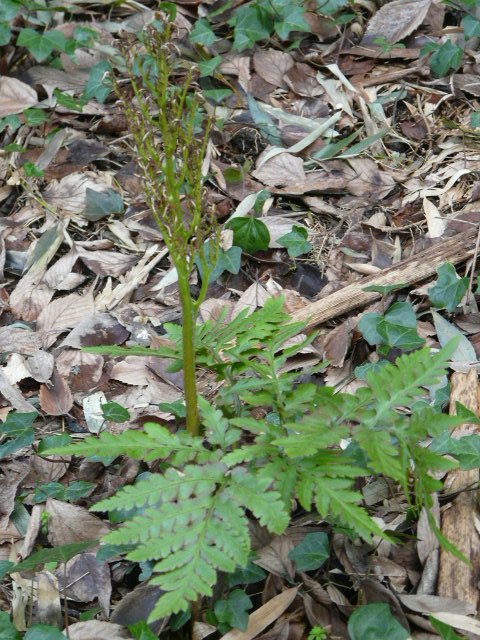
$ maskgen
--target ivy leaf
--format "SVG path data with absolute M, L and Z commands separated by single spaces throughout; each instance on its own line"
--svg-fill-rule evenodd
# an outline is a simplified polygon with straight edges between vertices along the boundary
M 470 114 L 470 127 L 475 128 L 476 128 L 480 127 L 480 113 L 479 111 L 475 111 Z
M 205 46 L 209 46 L 214 42 L 216 38 L 215 34 L 211 28 L 210 24 L 206 18 L 201 18 L 196 21 L 194 27 L 190 33 L 189 37 L 190 41 L 195 43 L 199 43 Z
M 229 20 L 228 24 L 234 27 L 234 38 L 233 49 L 240 51 L 251 47 L 258 41 L 269 37 L 272 30 L 272 24 L 271 13 L 267 11 L 257 3 L 251 3 L 237 8 L 233 17 Z
M 460 278 L 457 274 L 454 266 L 449 263 L 444 263 L 438 269 L 438 279 L 436 284 L 428 289 L 429 299 L 434 306 L 440 308 L 446 308 L 448 312 L 453 312 L 460 302 L 468 288 L 469 277 Z
M 302 6 L 295 4 L 290 0 L 276 0 L 275 5 L 276 11 L 282 16 L 283 20 L 279 21 L 275 21 L 274 29 L 278 36 L 283 40 L 287 39 L 291 31 L 297 31 L 308 32 L 311 30 L 309 25 L 304 16 L 304 9 Z
M 468 14 L 463 17 L 461 24 L 462 28 L 463 26 L 464 32 L 465 40 L 469 40 L 471 38 L 475 36 L 480 36 L 480 21 L 472 15 Z
M 302 254 L 308 253 L 311 248 L 311 244 L 307 241 L 308 233 L 304 227 L 293 225 L 292 231 L 278 238 L 277 242 L 286 248 L 290 257 L 294 258 Z
M 218 55 L 206 60 L 198 62 L 198 66 L 200 71 L 200 77 L 208 76 L 212 74 L 221 62 L 223 58 L 219 55 Z
M 116 402 L 109 402 L 101 405 L 101 409 L 105 420 L 118 423 L 122 423 L 130 420 L 130 414 L 127 409 L 122 406 Z
M 318 569 L 330 556 L 329 542 L 327 534 L 323 532 L 316 532 L 312 533 L 308 533 L 302 541 L 290 551 L 288 555 L 291 560 L 295 562 L 298 571 L 308 571 Z
M 359 608 L 351 615 L 348 621 L 348 630 L 351 640 L 386 640 L 406 640 L 410 634 L 397 620 L 391 613 L 389 605 L 385 603 L 373 603 Z
M 233 274 L 237 274 L 239 271 L 241 263 L 241 256 L 242 252 L 240 247 L 236 246 L 232 246 L 226 252 L 219 248 L 218 253 L 217 260 L 209 275 L 209 282 L 214 282 L 226 271 Z M 205 258 L 208 268 L 210 268 L 211 264 L 207 241 L 204 251 Z M 203 268 L 199 257 L 195 257 L 195 263 L 199 270 L 201 278 L 203 279 Z
M 262 568 L 250 561 L 249 561 L 245 568 L 237 566 L 234 572 L 226 575 L 227 584 L 230 588 L 239 584 L 253 584 L 263 580 L 266 578 L 266 573 Z
M 231 627 L 244 631 L 247 629 L 248 621 L 249 617 L 247 612 L 253 605 L 249 597 L 243 591 L 238 589 L 231 592 L 228 599 L 223 599 L 219 600 L 215 603 L 214 612 L 218 622 L 227 624 Z
M 51 30 L 41 34 L 30 28 L 25 28 L 21 30 L 17 39 L 17 45 L 26 47 L 37 62 L 43 62 L 55 49 L 63 51 L 65 47 L 66 41 L 65 35 L 61 31 L 55 30 Z
M 262 221 L 252 216 L 246 217 L 237 217 L 230 220 L 226 227 L 232 229 L 234 233 L 234 237 L 233 241 L 234 245 L 238 246 L 248 253 L 252 254 L 259 250 L 265 250 L 269 247 L 270 236 L 268 228 Z
M 104 102 L 112 90 L 111 82 L 108 78 L 108 74 L 113 70 L 109 62 L 104 60 L 92 68 L 88 79 L 85 86 L 85 90 L 84 94 L 87 99 L 94 98 L 100 103 Z
M 143 619 L 127 627 L 133 636 L 137 640 L 158 640 L 158 636 L 152 632 L 150 628 L 147 623 Z
M 0 24 L 0 46 L 3 46 L 9 43 L 11 35 L 11 31 L 8 22 L 1 21 Z
M 459 67 L 463 53 L 463 49 L 455 45 L 448 39 L 432 54 L 430 61 L 430 66 L 433 73 L 438 77 L 442 77 L 446 75 L 450 69 L 455 70 Z
M 70 95 L 62 92 L 58 89 L 54 89 L 53 93 L 59 105 L 63 106 L 68 109 L 73 111 L 82 112 L 83 108 L 87 101 L 85 98 L 79 98 L 77 99 Z
M 21 640 L 22 638 L 20 633 L 13 624 L 10 619 L 10 615 L 5 611 L 0 611 L 0 637 L 3 640 Z
M 35 624 L 27 630 L 24 636 L 24 640 L 65 640 L 64 634 L 56 627 L 50 625 L 44 624 Z
M 14 0 L 3 0 L 0 4 L 0 21 L 8 23 L 14 19 L 20 11 L 21 7 L 21 3 Z
M 451 437 L 449 431 L 445 433 L 435 438 L 430 445 L 432 451 L 443 455 L 447 454 L 451 455 L 457 459 L 462 469 L 467 470 L 480 467 L 480 435 L 474 434 L 456 439 Z
M 34 437 L 34 431 L 31 425 L 37 414 L 36 412 L 28 413 L 16 413 L 10 412 L 5 421 L 0 427 L 0 432 L 6 435 L 9 439 L 0 446 L 0 459 L 4 458 L 19 450 L 32 444 Z
M 70 559 L 88 549 L 99 544 L 96 539 L 91 541 L 66 544 L 56 547 L 43 549 L 32 554 L 24 560 L 11 569 L 15 572 L 30 569 L 34 569 L 40 564 L 52 562 L 66 563 Z
M 417 320 L 412 307 L 409 303 L 399 302 L 391 306 L 383 316 L 377 313 L 370 313 L 364 314 L 360 320 L 358 325 L 362 334 L 369 344 L 383 344 L 389 347 L 396 347 L 406 350 L 410 350 L 423 345 L 425 341 L 417 334 Z
M 97 221 L 112 214 L 124 213 L 124 205 L 121 195 L 112 189 L 110 188 L 105 191 L 96 191 L 90 188 L 86 188 L 86 202 L 83 214 L 89 221 Z

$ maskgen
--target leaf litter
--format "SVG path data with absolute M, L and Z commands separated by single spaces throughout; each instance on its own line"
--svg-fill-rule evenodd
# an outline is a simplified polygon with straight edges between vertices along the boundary
M 378 352 L 360 328 L 369 314 L 369 335 L 409 331 L 404 317 L 382 324 L 370 324 L 393 303 L 408 301 L 420 312 L 428 310 L 427 289 L 434 284 L 435 271 L 414 271 L 426 256 L 447 257 L 445 241 L 457 242 L 448 258 L 469 281 L 468 293 L 446 315 L 435 312 L 418 323 L 419 338 L 435 349 L 457 334 L 461 336 L 451 368 L 464 374 L 476 368 L 480 344 L 480 322 L 472 285 L 476 265 L 480 158 L 478 143 L 480 79 L 476 48 L 480 31 L 475 13 L 459 14 L 465 4 L 435 0 L 349 3 L 340 1 L 293 3 L 292 24 L 276 23 L 274 35 L 236 25 L 232 49 L 231 22 L 249 3 L 177 2 L 180 59 L 201 64 L 200 86 L 214 119 L 205 167 L 207 195 L 225 235 L 225 269 L 210 284 L 201 319 L 216 318 L 224 308 L 232 319 L 243 309 L 256 310 L 268 297 L 283 295 L 286 310 L 298 318 L 308 319 L 319 305 L 328 312 L 313 317 L 320 331 L 312 344 L 284 367 L 298 370 L 326 359 L 331 363 L 314 380 L 344 389 L 363 384 L 354 367 L 378 362 Z M 123 32 L 135 33 L 156 19 L 156 12 L 143 3 L 111 6 L 84 0 L 67 2 L 71 22 L 53 4 L 46 13 L 35 6 L 30 14 L 0 9 L 11 34 L 1 47 L 0 120 L 3 151 L 0 156 L 0 264 L 4 276 L 0 296 L 0 415 L 5 424 L 10 411 L 39 413 L 31 433 L 29 423 L 19 427 L 19 448 L 4 430 L 0 450 L 0 563 L 21 561 L 41 546 L 56 547 L 100 538 L 112 525 L 88 512 L 88 506 L 134 480 L 141 470 L 138 462 L 42 457 L 39 441 L 54 434 L 119 433 L 125 426 L 105 418 L 101 406 L 113 402 L 125 407 L 135 428 L 152 419 L 175 429 L 174 415 L 160 408 L 182 397 L 183 377 L 151 356 L 100 356 L 80 349 L 103 344 L 161 346 L 163 322 L 180 320 L 176 276 L 143 196 L 124 116 L 104 79 L 112 65 L 119 65 Z M 479 636 L 477 585 L 459 598 L 450 595 L 452 578 L 444 575 L 437 540 L 424 513 L 414 531 L 406 525 L 407 504 L 400 503 L 382 479 L 372 477 L 361 489 L 366 503 L 381 528 L 407 534 L 397 546 L 381 541 L 375 550 L 322 522 L 297 520 L 283 536 L 272 536 L 253 524 L 251 534 L 257 556 L 251 569 L 261 571 L 250 592 L 255 603 L 246 631 L 228 630 L 223 639 L 310 638 L 308 630 L 319 625 L 332 638 L 361 638 L 359 618 L 348 620 L 357 606 L 387 602 L 394 617 L 389 632 L 420 639 L 439 637 L 429 615 L 474 638 Z M 68 600 L 69 638 L 131 638 L 124 625 L 146 619 L 153 605 L 138 574 L 132 577 L 127 562 L 115 554 L 97 563 L 93 552 L 83 551 L 66 561 L 65 569 L 38 573 L 33 584 L 15 572 L 2 585 L 2 610 L 12 610 L 18 629 L 25 630 L 27 609 L 36 623 L 61 622 Z M 314 530 L 330 535 L 329 559 L 317 571 L 300 572 L 289 554 Z M 387 268 L 404 287 L 385 296 L 359 294 Z M 230 254 L 239 224 L 227 224 L 254 211 L 245 251 Z M 216 392 L 216 380 L 201 374 L 199 387 L 206 396 Z M 217 629 L 198 621 L 194 638 L 210 637 Z M 73 55 L 60 45 L 80 30 Z M 162 637 L 173 637 L 166 621 L 153 630 Z M 78 620 L 99 604 L 98 619 Z M 286 238 L 305 250 L 293 258 Z M 59 47 L 54 66 L 44 60 Z M 267 191 L 261 207 L 254 208 L 258 196 Z M 205 59 L 213 66 L 210 74 L 203 71 Z M 65 492 L 79 482 L 79 494 Z

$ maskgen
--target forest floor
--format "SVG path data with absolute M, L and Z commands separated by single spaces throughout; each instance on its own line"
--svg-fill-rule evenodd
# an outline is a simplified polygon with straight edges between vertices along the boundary
M 473 0 L 300 1 L 182 0 L 175 3 L 179 68 L 191 70 L 212 125 L 206 152 L 205 206 L 212 207 L 222 232 L 222 266 L 200 309 L 201 321 L 261 308 L 269 297 L 283 295 L 285 311 L 319 332 L 288 367 L 304 371 L 328 360 L 316 382 L 353 394 L 362 384 L 358 367 L 395 357 L 424 343 L 436 350 L 457 334 L 462 340 L 452 368 L 459 374 L 456 398 L 475 411 L 476 377 L 469 374 L 480 353 L 480 316 L 476 303 L 480 172 L 480 3 Z M 124 112 L 107 79 L 110 71 L 127 83 L 121 55 L 126 39 L 157 19 L 156 6 L 146 2 L 0 0 L 0 296 L 0 418 L 7 426 L 9 413 L 27 414 L 15 431 L 0 427 L 0 571 L 37 550 L 99 538 L 114 525 L 87 510 L 95 502 L 135 479 L 146 468 L 136 460 L 50 459 L 38 451 L 41 438 L 65 432 L 79 439 L 106 429 L 118 434 L 128 425 L 113 414 L 120 404 L 135 429 L 154 419 L 172 429 L 177 424 L 166 406 L 182 398 L 182 374 L 168 372 L 163 361 L 150 356 L 109 356 L 81 350 L 94 345 L 155 345 L 164 323 L 181 321 L 178 287 L 166 247 L 147 207 Z M 256 541 L 257 554 L 248 586 L 251 624 L 248 632 L 227 631 L 205 614 L 194 630 L 197 637 L 275 640 L 342 638 L 355 640 L 459 638 L 448 625 L 470 638 L 480 637 L 477 577 L 469 590 L 459 594 L 452 574 L 441 581 L 442 552 L 424 517 L 412 524 L 406 521 L 408 509 L 381 475 L 358 486 L 370 514 L 401 536 L 401 545 L 379 544 L 374 551 L 329 528 L 330 549 L 316 569 L 298 572 L 290 554 L 314 528 L 308 513 L 296 519 L 283 535 Z M 68 562 L 69 622 L 88 621 L 85 638 L 123 638 L 119 602 L 144 620 L 151 609 L 144 593 L 134 598 L 144 570 L 118 556 L 96 565 L 94 552 L 85 551 Z M 12 612 L 15 626 L 22 634 L 32 622 L 51 623 L 65 617 L 61 595 L 48 581 L 38 585 L 31 619 L 31 580 L 6 574 L 0 588 L 0 609 Z M 388 603 L 401 631 L 383 609 L 375 611 L 379 633 L 346 626 L 357 604 Z M 476 508 L 470 505 L 466 521 L 457 523 L 476 555 Z M 213 398 L 219 385 L 214 376 L 199 371 L 199 392 Z M 228 222 L 253 212 L 253 222 L 232 232 Z M 362 316 L 383 313 L 383 325 L 359 325 Z M 175 637 L 171 627 L 163 625 L 160 638 Z M 301 598 L 290 590 L 302 583 L 305 589 Z M 194 271 L 190 285 L 195 292 L 200 278 Z M 404 303 L 389 318 L 388 310 L 396 302 Z

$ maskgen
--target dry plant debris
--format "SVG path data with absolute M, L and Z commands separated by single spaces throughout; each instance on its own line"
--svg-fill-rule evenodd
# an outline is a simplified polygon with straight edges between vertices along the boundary
M 451 414 L 458 400 L 478 413 L 477 374 L 480 345 L 480 316 L 475 298 L 480 214 L 480 53 L 480 3 L 474 0 L 319 0 L 271 2 L 269 15 L 263 1 L 178 0 L 175 21 L 180 75 L 191 69 L 212 123 L 203 167 L 206 179 L 205 209 L 213 210 L 219 226 L 223 265 L 210 284 L 199 314 L 202 321 L 260 308 L 268 298 L 282 295 L 286 312 L 320 330 L 316 339 L 284 367 L 303 370 L 327 359 L 330 363 L 314 382 L 349 391 L 363 385 L 354 369 L 378 361 L 381 347 L 365 333 L 365 313 L 386 313 L 394 303 L 409 304 L 418 315 L 418 336 L 434 349 L 462 333 L 453 368 Z M 130 37 L 159 20 L 158 5 L 147 2 L 125 2 L 0 0 L 0 352 L 0 417 L 4 425 L 10 412 L 32 415 L 34 434 L 11 446 L 11 432 L 0 429 L 0 570 L 40 549 L 87 542 L 105 535 L 115 525 L 87 510 L 155 465 L 126 458 L 109 461 L 42 455 L 38 441 L 55 434 L 121 433 L 128 424 L 101 407 L 121 405 L 134 429 L 153 419 L 173 430 L 179 427 L 167 405 L 183 398 L 183 373 L 169 371 L 166 361 L 143 355 L 111 357 L 81 350 L 107 344 L 162 348 L 163 323 L 180 321 L 179 292 L 170 257 L 146 203 L 123 110 L 109 83 L 108 74 L 114 72 L 120 85 L 128 83 L 121 56 Z M 413 523 L 406 505 L 380 475 L 361 485 L 365 506 L 383 527 L 398 534 L 399 545 L 381 541 L 375 549 L 300 511 L 297 519 L 282 536 L 272 536 L 251 524 L 257 581 L 246 588 L 252 603 L 247 630 L 223 630 L 205 619 L 194 622 L 194 638 L 286 640 L 460 637 L 442 623 L 468 638 L 480 638 L 478 608 L 478 455 L 477 469 L 449 471 L 443 495 L 435 496 L 437 522 L 473 565 L 463 565 L 440 547 L 424 513 Z M 147 618 L 158 592 L 142 583 L 150 567 L 136 566 L 114 555 L 99 563 L 87 548 L 56 566 L 46 565 L 33 581 L 20 573 L 6 574 L 0 590 L 0 606 L 22 634 L 32 623 L 61 626 L 69 618 L 70 639 L 143 637 L 124 626 Z M 451 309 L 429 314 L 437 271 L 445 262 L 456 266 L 466 289 Z M 386 603 L 399 626 L 371 636 L 351 622 L 356 606 Z M 329 551 L 316 570 L 299 570 L 289 554 L 311 533 L 329 533 Z M 151 626 L 152 637 L 182 637 L 178 618 Z M 200 370 L 197 383 L 202 394 L 213 399 L 221 383 Z M 403 352 L 393 340 L 388 358 Z M 200 281 L 194 272 L 190 284 L 196 292 Z M 237 223 L 250 215 L 248 228 Z

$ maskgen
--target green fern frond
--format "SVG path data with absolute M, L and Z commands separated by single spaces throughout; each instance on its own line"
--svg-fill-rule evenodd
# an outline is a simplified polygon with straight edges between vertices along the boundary
M 223 481 L 226 467 L 222 464 L 188 465 L 180 472 L 173 468 L 167 469 L 164 474 L 153 474 L 134 485 L 125 486 L 113 496 L 101 501 L 93 506 L 91 510 L 102 511 L 117 509 L 130 509 L 134 507 L 141 507 L 154 505 L 161 501 L 178 500 L 186 499 L 194 493 L 198 495 L 212 491 L 216 484 Z
M 99 436 L 87 436 L 84 441 L 51 448 L 43 452 L 47 455 L 56 454 L 64 455 L 103 456 L 118 456 L 125 455 L 135 459 L 152 460 L 160 458 L 166 458 L 173 451 L 185 453 L 187 459 L 192 457 L 203 448 L 201 438 L 194 438 L 187 433 L 172 434 L 164 427 L 155 423 L 145 423 L 144 431 L 132 430 L 127 430 L 119 434 L 114 434 L 107 431 L 101 432 Z
M 211 588 L 217 579 L 217 571 L 232 572 L 236 565 L 245 566 L 248 560 L 250 545 L 248 521 L 235 489 L 224 476 L 204 487 L 203 493 L 198 491 L 198 476 L 194 473 L 197 490 L 194 496 L 184 497 L 176 491 L 163 498 L 163 502 L 154 509 L 148 509 L 145 514 L 133 518 L 105 537 L 106 541 L 116 544 L 129 541 L 135 544 L 135 549 L 126 556 L 133 561 L 158 560 L 154 567 L 155 576 L 151 582 L 159 585 L 167 593 L 161 597 L 149 619 L 151 621 L 186 608 L 190 602 L 203 595 L 211 595 Z

